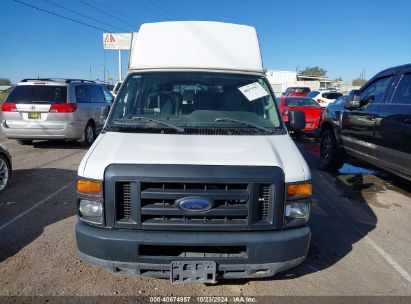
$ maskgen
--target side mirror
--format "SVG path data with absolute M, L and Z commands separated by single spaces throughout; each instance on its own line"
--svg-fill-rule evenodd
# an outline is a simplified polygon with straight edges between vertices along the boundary
M 289 109 L 288 114 L 289 125 L 292 131 L 298 131 L 303 130 L 306 126 L 306 121 L 305 114 L 303 111 L 299 110 L 290 110 Z
M 348 110 L 354 110 L 359 108 L 360 106 L 360 100 L 359 90 L 352 90 L 349 94 L 346 101 L 344 105 L 344 108 Z

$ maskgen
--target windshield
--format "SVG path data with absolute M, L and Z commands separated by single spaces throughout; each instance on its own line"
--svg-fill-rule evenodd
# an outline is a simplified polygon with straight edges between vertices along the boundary
M 309 88 L 297 87 L 298 88 L 294 88 L 292 91 L 296 93 L 309 93 L 310 91 L 310 89 Z
M 308 94 L 310 91 L 311 90 L 307 87 L 289 87 L 291 88 L 287 88 L 286 93 L 290 94 L 293 93 L 301 93 Z
M 306 96 L 312 98 L 316 97 L 319 93 L 318 91 L 313 91 L 311 92 Z
M 176 130 L 196 135 L 196 130 L 203 128 L 232 129 L 249 129 L 250 132 L 244 132 L 240 134 L 258 134 L 272 132 L 276 129 L 283 129 L 274 102 L 275 97 L 271 93 L 264 78 L 258 76 L 216 73 L 196 72 L 160 72 L 156 73 L 144 73 L 131 75 L 125 82 L 112 111 L 107 126 L 112 128 L 131 127 L 135 130 L 139 128 L 162 129 L 172 127 Z M 233 135 L 240 133 L 234 131 Z
M 285 101 L 285 106 L 314 106 L 319 107 L 319 105 L 314 99 L 308 98 L 286 98 Z

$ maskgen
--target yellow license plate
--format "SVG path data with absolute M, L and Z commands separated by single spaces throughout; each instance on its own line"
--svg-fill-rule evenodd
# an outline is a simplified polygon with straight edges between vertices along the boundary
M 31 119 L 40 119 L 41 117 L 41 113 L 29 112 L 28 114 L 28 118 Z

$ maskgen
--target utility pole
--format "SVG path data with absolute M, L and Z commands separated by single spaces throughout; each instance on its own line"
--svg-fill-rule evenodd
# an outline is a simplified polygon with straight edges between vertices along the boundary
M 360 75 L 360 79 L 365 80 L 366 79 L 365 76 L 365 70 L 366 69 L 362 68 L 362 71 Z
M 90 75 L 89 76 L 91 81 L 92 79 L 92 69 L 93 67 L 104 66 L 104 64 L 96 64 L 94 65 L 90 65 L 89 69 L 89 73 Z
M 123 81 L 122 80 L 122 61 L 121 54 L 121 50 L 118 50 L 118 52 L 119 58 L 118 56 L 119 64 L 119 82 Z

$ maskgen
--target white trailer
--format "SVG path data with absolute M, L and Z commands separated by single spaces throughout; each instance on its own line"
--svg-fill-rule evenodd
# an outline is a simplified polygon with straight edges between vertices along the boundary
M 293 71 L 283 71 L 269 70 L 266 72 L 266 76 L 271 85 L 274 92 L 277 97 L 280 97 L 287 87 L 293 86 L 297 86 L 297 73 Z

